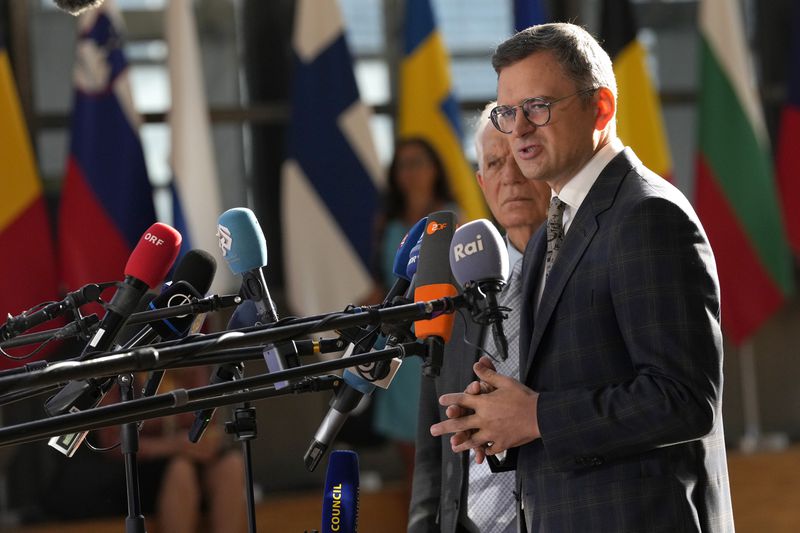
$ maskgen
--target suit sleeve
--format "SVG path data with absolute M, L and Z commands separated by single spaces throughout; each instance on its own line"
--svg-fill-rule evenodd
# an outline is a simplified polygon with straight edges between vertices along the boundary
M 544 447 L 555 468 L 562 470 L 575 469 L 703 437 L 711 432 L 720 413 L 722 373 L 719 290 L 714 259 L 702 227 L 688 203 L 654 197 L 642 199 L 629 208 L 611 233 L 609 244 L 608 288 L 609 294 L 619 330 L 613 334 L 621 338 L 625 353 L 607 353 L 603 356 L 629 358 L 632 378 L 621 382 L 541 393 L 537 410 Z
M 423 378 L 421 383 L 419 403 L 419 410 L 412 491 L 409 510 L 408 533 L 429 533 L 438 532 L 437 516 L 440 504 L 442 460 L 442 450 L 441 437 L 433 437 L 430 433 L 430 426 L 439 421 L 439 413 L 438 400 L 434 379 Z

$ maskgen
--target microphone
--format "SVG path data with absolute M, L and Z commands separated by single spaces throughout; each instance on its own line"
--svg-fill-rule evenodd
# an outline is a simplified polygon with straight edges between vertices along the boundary
M 255 325 L 265 325 L 277 321 L 277 313 L 266 284 L 263 270 L 268 262 L 266 241 L 262 230 L 254 213 L 248 208 L 231 208 L 218 217 L 218 229 L 217 234 L 223 257 L 234 275 L 242 275 L 241 295 L 245 301 L 251 301 L 255 311 Z M 210 385 L 241 379 L 244 371 L 243 362 L 215 365 L 210 378 Z M 196 412 L 194 421 L 189 431 L 189 440 L 194 443 L 200 439 L 213 417 L 216 408 L 208 408 Z M 237 325 L 235 321 L 242 321 L 244 317 L 237 317 L 235 312 L 228 325 L 228 330 Z M 242 314 L 250 313 L 248 305 L 242 310 Z
M 484 306 L 478 306 L 473 312 L 473 318 L 478 324 L 491 325 L 498 355 L 504 361 L 508 356 L 508 343 L 501 323 L 507 316 L 507 309 L 498 305 L 497 297 L 501 291 L 509 274 L 509 261 L 506 243 L 493 224 L 485 219 L 479 219 L 460 226 L 453 236 L 449 262 L 453 275 L 465 291 L 475 293 L 476 300 L 485 302 Z
M 112 345 L 114 340 L 130 314 L 132 314 L 143 295 L 149 289 L 155 288 L 165 277 L 177 257 L 182 239 L 180 233 L 172 227 L 162 223 L 154 223 L 144 234 L 128 259 L 124 271 L 125 277 L 107 306 L 106 312 L 97 331 L 83 351 L 79 360 L 91 359 L 93 353 L 107 351 Z
M 218 219 L 218 236 L 223 257 L 233 273 L 242 276 L 242 282 L 240 293 L 244 299 L 253 301 L 256 307 L 257 319 L 256 325 L 277 322 L 277 313 L 266 284 L 263 270 L 268 263 L 268 257 L 266 241 L 262 230 L 254 213 L 248 208 L 233 208 L 224 212 Z
M 331 407 L 319 427 L 304 456 L 304 462 L 309 472 L 314 470 L 351 413 L 358 405 L 364 396 L 370 396 L 377 385 L 387 389 L 402 361 L 396 357 L 388 366 L 382 365 L 381 369 L 386 372 L 387 376 L 380 376 L 379 380 L 365 379 L 360 373 L 371 372 L 372 368 L 355 367 L 355 370 L 348 368 L 343 373 L 344 384 L 337 390 L 331 401 Z M 393 271 L 398 278 L 382 303 L 382 307 L 387 305 L 409 287 L 408 265 L 412 251 L 425 228 L 428 217 L 424 217 L 411 228 L 401 241 L 395 256 Z M 372 332 L 362 336 L 357 344 L 352 341 L 342 357 L 348 357 L 354 354 L 363 353 L 374 347 L 383 348 L 384 337 L 379 338 L 379 331 L 376 327 Z
M 5 324 L 0 327 L 0 340 L 8 340 L 27 330 L 37 326 L 45 322 L 61 316 L 90 302 L 102 303 L 100 296 L 103 291 L 114 283 L 104 283 L 102 284 L 88 284 L 75 291 L 68 293 L 64 299 L 58 302 L 52 302 L 44 305 L 35 311 L 26 311 L 16 316 L 9 316 Z
M 446 258 L 449 254 L 450 246 L 457 222 L 456 215 L 449 211 L 439 211 L 429 215 L 425 231 L 422 236 L 416 275 L 416 286 L 414 292 L 414 301 L 418 302 L 454 296 L 458 293 Z M 416 338 L 423 340 L 428 350 L 428 356 L 423 364 L 423 375 L 436 378 L 440 371 L 444 350 L 444 343 L 449 341 L 455 315 L 447 313 L 428 320 L 419 320 L 414 322 Z
M 145 305 L 152 310 L 181 305 L 203 296 L 188 280 L 192 280 L 204 294 L 212 283 L 217 264 L 212 256 L 205 251 L 193 250 L 185 255 L 176 269 L 172 283 L 165 286 L 160 294 Z M 181 338 L 195 325 L 196 317 L 190 313 L 174 317 L 154 320 L 137 332 L 119 348 L 126 350 L 150 344 L 159 340 L 171 340 Z M 78 398 L 78 402 L 91 401 L 96 406 L 115 381 L 111 378 L 107 378 L 103 381 L 95 380 L 83 380 L 70 382 L 62 391 L 74 391 L 73 396 Z M 53 437 L 47 444 L 69 457 L 73 455 L 88 433 L 84 432 Z M 142 391 L 143 396 L 151 396 L 155 394 L 163 378 L 164 370 L 150 371 Z
M 358 457 L 355 452 L 347 450 L 335 450 L 330 455 L 326 476 L 324 488 L 321 533 L 355 533 L 357 529 L 359 494 L 359 468 Z
M 171 267 L 178 253 L 182 237 L 174 228 L 162 223 L 154 223 L 143 235 L 127 261 L 124 271 L 125 277 L 107 306 L 107 310 L 96 332 L 79 357 L 79 361 L 89 359 L 95 354 L 108 350 L 130 314 L 132 314 L 145 292 L 159 284 Z M 105 392 L 95 379 L 87 382 L 72 382 L 45 402 L 45 410 L 51 416 L 74 410 L 83 410 L 96 406 Z M 83 394 L 87 387 L 81 383 L 91 383 L 90 394 Z

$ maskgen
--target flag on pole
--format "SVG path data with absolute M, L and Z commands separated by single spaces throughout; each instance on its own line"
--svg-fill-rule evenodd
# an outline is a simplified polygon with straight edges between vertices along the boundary
M 0 264 L 0 318 L 9 314 L 16 315 L 39 303 L 56 300 L 58 296 L 53 241 L 41 184 L 37 171 L 32 148 L 18 98 L 17 90 L 2 35 L 0 35 L 0 117 L 0 160 L 2 164 L 2 177 L 3 193 L 0 197 L 0 247 L 4 252 L 5 258 Z M 5 358 L 0 358 L 0 370 L 19 365 Z
M 335 0 L 297 0 L 293 39 L 294 59 L 287 157 L 282 170 L 282 215 L 283 249 L 289 302 L 295 312 L 305 314 L 333 311 L 362 298 L 372 286 L 370 271 L 376 212 L 384 179 L 371 134 L 369 110 L 360 100 L 345 35 L 342 16 Z
M 612 59 L 618 87 L 617 120 L 617 133 L 623 142 L 633 148 L 637 155 L 647 167 L 666 179 L 672 181 L 672 162 L 658 95 L 651 81 L 647 68 L 647 53 L 637 37 L 637 27 L 631 5 L 629 0 L 604 0 L 602 7 L 601 22 L 601 40 L 606 51 Z
M 700 5 L 700 52 L 699 151 L 696 164 L 696 206 L 716 256 L 721 288 L 723 329 L 736 344 L 744 343 L 778 309 L 793 290 L 791 258 L 784 231 L 776 192 L 767 131 L 748 53 L 738 0 L 701 0 Z
M 800 139 L 800 1 L 794 0 L 790 25 L 790 45 L 787 84 L 787 97 L 781 113 L 777 145 L 776 170 L 783 210 L 784 221 L 789 241 L 795 256 L 800 256 L 800 150 L 798 150 L 798 139 Z
M 486 205 L 477 185 L 473 169 L 466 159 L 461 144 L 462 134 L 459 108 L 452 90 L 448 55 L 442 38 L 437 28 L 429 0 L 407 0 L 405 12 L 404 47 L 400 71 L 399 115 L 398 133 L 402 137 L 421 137 L 430 143 L 442 159 L 448 178 L 451 191 L 461 211 L 464 221 L 489 217 Z
M 69 290 L 89 283 L 121 280 L 127 258 L 142 235 L 155 220 L 152 192 L 138 131 L 140 120 L 133 106 L 127 64 L 123 51 L 121 33 L 122 21 L 112 2 L 107 1 L 99 8 L 87 11 L 78 17 L 77 56 L 73 74 L 75 89 L 70 131 L 70 149 L 61 197 L 59 220 L 59 253 L 62 281 Z
M 181 255 L 194 247 L 210 252 L 221 264 L 222 260 L 216 235 L 216 220 L 223 210 L 217 173 L 202 71 L 202 65 L 192 2 L 188 0 L 173 0 L 168 3 L 166 10 L 166 34 L 169 53 L 168 58 L 171 92 L 171 108 L 169 114 L 171 134 L 171 166 L 173 173 L 173 225 L 183 236 Z M 228 291 L 236 285 L 233 276 L 228 269 L 218 269 L 210 292 L 220 294 Z
M 546 11 L 540 0 L 514 0 L 514 21 L 515 31 L 517 32 L 534 25 L 546 23 L 548 19 Z

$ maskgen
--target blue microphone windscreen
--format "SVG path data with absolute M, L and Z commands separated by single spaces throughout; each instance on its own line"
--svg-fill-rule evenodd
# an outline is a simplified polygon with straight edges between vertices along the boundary
M 509 261 L 506 243 L 493 224 L 485 219 L 479 219 L 463 225 L 457 229 L 452 238 L 449 258 L 453 276 L 463 286 L 470 282 L 478 282 L 493 279 L 507 280 L 509 272 Z
M 254 326 L 258 320 L 257 311 L 255 304 L 252 300 L 244 300 L 236 309 L 231 316 L 227 325 L 227 330 L 240 329 Z
M 423 217 L 406 233 L 398 248 L 393 265 L 393 271 L 396 276 L 400 278 L 404 278 L 410 280 L 411 276 L 407 274 L 407 268 L 410 254 L 412 249 L 418 242 L 424 230 L 427 221 L 427 217 Z
M 321 533 L 356 533 L 357 527 L 359 484 L 359 472 L 358 457 L 355 452 L 346 450 L 336 450 L 330 453 L 326 476 L 324 492 Z
M 406 269 L 406 273 L 407 279 L 411 280 L 417 272 L 418 260 L 421 246 L 422 236 L 420 236 L 416 244 L 411 250 L 409 255 Z
M 234 274 L 240 274 L 267 265 L 267 247 L 263 232 L 253 212 L 246 208 L 233 208 L 224 212 L 218 219 L 218 235 L 223 257 Z

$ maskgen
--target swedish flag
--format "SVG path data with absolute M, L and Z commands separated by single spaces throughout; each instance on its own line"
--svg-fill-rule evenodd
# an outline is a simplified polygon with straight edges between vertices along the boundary
M 432 145 L 443 160 L 448 176 L 450 188 L 461 210 L 464 219 L 469 220 L 488 216 L 486 206 L 477 186 L 473 170 L 467 161 L 462 150 L 459 108 L 452 91 L 447 54 L 442 38 L 436 26 L 429 0 L 406 0 L 404 40 L 404 52 L 400 73 L 399 130 L 400 137 L 422 137 Z

